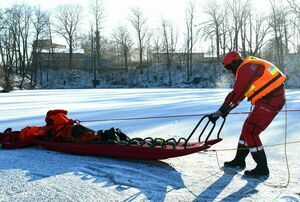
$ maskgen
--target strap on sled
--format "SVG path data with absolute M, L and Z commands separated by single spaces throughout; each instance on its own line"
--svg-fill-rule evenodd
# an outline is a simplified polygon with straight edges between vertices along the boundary
M 216 126 L 216 121 L 214 122 L 209 119 L 209 115 L 206 115 L 202 117 L 193 130 L 189 136 L 186 140 L 185 145 L 186 146 L 193 135 L 203 121 L 207 118 L 209 120 L 206 123 L 206 124 L 202 130 L 198 138 L 199 143 L 201 140 L 202 135 L 203 135 L 211 121 L 212 125 L 213 124 L 209 132 L 206 137 L 205 142 L 206 145 L 208 141 Z M 217 135 L 217 139 L 221 138 L 219 137 L 225 123 L 226 119 L 225 117 L 222 117 L 223 119 L 221 126 L 219 128 Z
M 222 130 L 226 120 L 227 119 L 223 117 L 222 116 L 223 120 L 221 124 L 217 133 L 217 139 L 212 140 L 212 141 L 209 139 L 214 130 L 216 126 L 216 121 L 212 121 L 209 119 L 209 115 L 207 115 L 202 117 L 188 137 L 188 138 L 181 137 L 179 140 L 174 140 L 176 139 L 172 138 L 166 140 L 162 138 L 154 138 L 148 137 L 143 139 L 141 138 L 134 138 L 129 140 L 126 144 L 135 144 L 139 146 L 142 146 L 146 144 L 151 147 L 160 146 L 164 148 L 168 145 L 172 145 L 175 150 L 177 145 L 182 142 L 185 148 L 189 145 L 189 141 L 203 121 L 207 118 L 208 119 L 198 138 L 198 142 L 201 142 L 201 138 L 203 135 L 207 130 L 208 124 L 209 126 L 212 122 L 212 126 L 207 135 L 204 142 L 206 146 L 207 145 L 215 144 L 216 140 L 220 140 L 220 136 L 221 130 Z

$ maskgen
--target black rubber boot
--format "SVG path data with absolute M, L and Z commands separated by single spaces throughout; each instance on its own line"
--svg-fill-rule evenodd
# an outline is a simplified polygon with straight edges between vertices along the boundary
M 237 151 L 235 158 L 232 161 L 226 162 L 224 164 L 225 167 L 230 167 L 243 169 L 247 166 L 246 165 L 245 159 L 249 153 L 249 149 L 247 146 L 243 145 L 240 145 L 239 143 Z
M 244 175 L 249 176 L 257 177 L 264 176 L 269 176 L 269 170 L 268 168 L 266 156 L 264 150 L 263 150 L 256 153 L 251 153 L 254 160 L 257 164 L 257 165 L 253 170 L 247 171 L 244 172 Z

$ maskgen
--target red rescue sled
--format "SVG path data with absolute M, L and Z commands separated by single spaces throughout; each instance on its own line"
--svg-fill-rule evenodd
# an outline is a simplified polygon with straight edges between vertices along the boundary
M 184 143 L 177 144 L 175 148 L 169 144 L 165 148 L 160 146 L 152 147 L 145 145 L 141 146 L 133 145 L 109 144 L 82 143 L 53 142 L 45 141 L 35 141 L 36 144 L 46 149 L 51 150 L 82 155 L 100 156 L 121 158 L 151 160 L 165 159 L 169 158 L 178 157 L 190 154 L 204 150 L 208 149 L 212 145 L 218 143 L 223 139 L 219 139 L 209 140 L 207 143 L 203 142 L 196 142 L 190 143 L 185 147 Z
M 37 140 L 36 139 L 35 144 L 49 150 L 51 150 L 70 153 L 82 155 L 101 156 L 108 157 L 125 158 L 132 159 L 153 160 L 164 159 L 183 156 L 208 149 L 211 146 L 223 140 L 219 136 L 225 122 L 225 117 L 216 137 L 216 139 L 209 139 L 217 123 L 212 122 L 213 126 L 206 137 L 205 141 L 201 141 L 200 139 L 206 129 L 208 125 L 211 121 L 209 119 L 198 138 L 198 142 L 188 142 L 203 120 L 209 116 L 204 116 L 198 123 L 192 132 L 187 139 L 183 138 L 180 138 L 176 145 L 165 145 L 165 147 L 160 146 L 156 146 L 152 147 L 146 144 L 141 146 L 137 145 L 112 144 L 90 143 L 80 143 L 58 142 L 53 142 Z

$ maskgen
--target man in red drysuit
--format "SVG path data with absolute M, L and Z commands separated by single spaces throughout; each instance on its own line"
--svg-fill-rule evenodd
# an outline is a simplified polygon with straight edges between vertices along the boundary
M 240 52 L 232 51 L 224 55 L 223 64 L 226 70 L 234 75 L 235 75 L 235 82 L 232 91 L 227 96 L 222 106 L 215 112 L 209 116 L 210 120 L 214 122 L 221 116 L 226 117 L 230 111 L 236 107 L 246 96 L 254 107 L 244 123 L 241 134 L 239 139 L 237 152 L 235 158 L 231 161 L 223 163 L 225 167 L 236 167 L 244 169 L 246 166 L 245 159 L 250 152 L 254 160 L 257 164 L 255 168 L 244 172 L 245 175 L 252 176 L 269 176 L 269 171 L 265 152 L 259 137 L 260 133 L 265 130 L 285 104 L 285 99 L 284 82 L 286 78 L 284 74 L 275 66 L 269 62 L 255 57 L 249 56 L 245 58 L 241 57 Z
M 116 144 L 122 141 L 129 142 L 129 137 L 125 134 L 118 128 L 112 128 L 108 130 L 101 130 L 95 131 L 86 127 L 67 117 L 67 111 L 62 109 L 55 110 L 48 110 L 45 120 L 46 124 L 45 126 L 27 126 L 20 131 L 14 131 L 13 132 L 11 128 L 7 128 L 2 134 L 0 131 L 0 144 L 2 144 L 2 148 L 8 149 L 12 149 L 26 147 L 30 146 L 34 144 L 35 140 L 42 140 L 56 142 L 76 142 L 111 143 Z

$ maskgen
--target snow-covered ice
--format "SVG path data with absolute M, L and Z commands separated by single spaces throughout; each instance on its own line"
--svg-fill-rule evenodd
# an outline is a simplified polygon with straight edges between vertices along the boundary
M 285 138 L 285 113 L 279 113 L 271 125 L 261 136 L 267 154 L 271 175 L 266 181 L 243 177 L 243 172 L 225 172 L 220 169 L 218 161 L 222 167 L 223 162 L 231 159 L 236 154 L 234 150 L 225 151 L 221 150 L 235 148 L 243 122 L 247 114 L 233 114 L 228 116 L 225 126 L 221 134 L 224 140 L 210 148 L 218 150 L 217 155 L 212 151 L 201 152 L 181 157 L 158 161 L 141 161 L 74 155 L 51 151 L 36 147 L 13 150 L 6 150 L 0 149 L 0 201 L 153 201 L 300 201 L 300 163 L 299 159 L 300 149 L 300 143 L 288 144 L 286 152 L 289 164 L 290 180 L 288 187 L 284 187 L 288 179 L 288 171 L 286 166 L 284 145 L 268 146 L 283 143 Z M 82 121 L 134 117 L 166 116 L 188 114 L 202 114 L 214 112 L 221 104 L 230 89 L 78 89 L 74 90 L 52 90 L 16 91 L 6 94 L 0 94 L 0 131 L 10 126 L 15 130 L 19 130 L 28 125 L 43 125 L 46 112 L 52 109 L 68 109 L 70 118 Z M 201 117 L 189 116 L 160 119 L 148 119 L 124 121 L 83 122 L 84 125 L 93 129 L 108 129 L 113 126 L 121 128 L 129 137 L 187 137 L 197 122 Z M 300 140 L 300 131 L 299 126 L 300 112 L 289 112 L 287 116 L 287 142 L 296 142 Z M 300 90 L 287 90 L 287 110 L 300 110 Z M 250 108 L 250 104 L 245 101 L 232 112 L 247 112 Z M 252 157 L 247 157 L 247 169 L 255 167 Z

